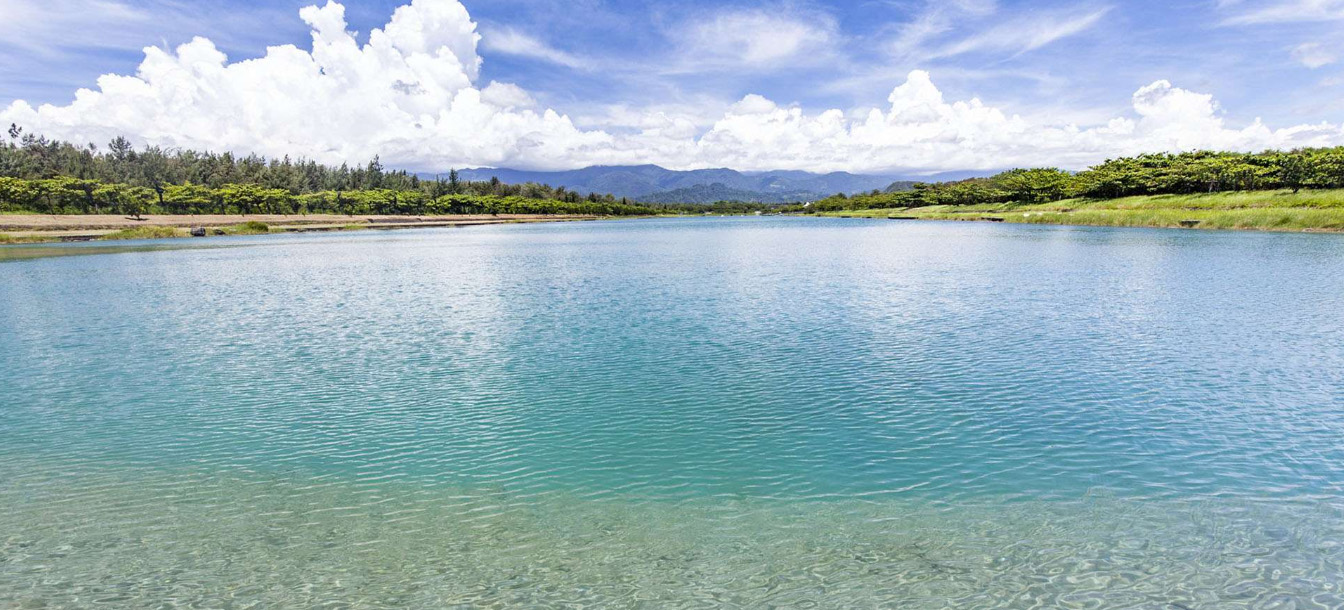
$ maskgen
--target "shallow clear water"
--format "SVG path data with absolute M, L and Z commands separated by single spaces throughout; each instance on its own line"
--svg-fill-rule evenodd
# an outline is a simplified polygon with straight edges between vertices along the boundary
M 0 264 L 0 607 L 454 607 L 1342 608 L 1344 597 L 1344 237 L 852 220 L 696 218 L 214 240 L 232 246 L 18 260 Z

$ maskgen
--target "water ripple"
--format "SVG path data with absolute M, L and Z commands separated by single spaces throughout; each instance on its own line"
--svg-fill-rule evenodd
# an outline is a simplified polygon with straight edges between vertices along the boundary
M 0 606 L 44 602 L 56 606 L 461 606 L 1064 608 L 1341 608 L 1344 464 L 1344 241 L 1336 237 L 797 219 L 693 219 L 274 238 L 261 247 L 140 252 L 10 262 L 0 273 Z

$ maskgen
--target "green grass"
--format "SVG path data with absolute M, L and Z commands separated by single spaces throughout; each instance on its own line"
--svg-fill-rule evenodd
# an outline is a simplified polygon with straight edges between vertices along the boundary
M 936 220 L 980 220 L 997 217 L 1012 223 L 1135 227 L 1180 227 L 1193 224 L 1193 228 L 1289 231 L 1315 230 L 1326 231 L 1344 231 L 1344 190 L 1318 191 L 1274 191 L 1132 197 L 1107 200 L 1075 199 L 1036 205 L 992 204 L 968 206 L 944 206 L 828 212 L 822 215 L 875 218 L 902 217 Z
M 185 234 L 178 229 L 173 227 L 148 225 L 130 228 L 117 231 L 103 235 L 98 239 L 107 240 L 123 240 L 156 239 L 178 237 Z
M 13 244 L 44 243 L 43 242 L 51 241 L 51 238 L 42 236 L 18 236 L 0 233 L 0 245 Z
M 1322 191 L 1302 191 L 1295 193 L 1288 191 L 1261 191 L 1183 195 L 1164 195 L 1141 197 L 1131 197 L 1107 200 L 1091 200 L 1075 199 L 1047 205 L 1062 208 L 1113 209 L 1172 209 L 1195 210 L 1236 210 L 1266 208 L 1289 208 L 1344 209 L 1344 190 L 1326 190 Z
M 248 221 L 243 223 L 224 228 L 223 231 L 229 235 L 250 235 L 267 234 L 272 232 L 268 224 L 258 221 Z
M 1074 224 L 1102 226 L 1159 227 L 1181 227 L 1185 223 L 1196 223 L 1193 228 L 1259 230 L 1305 230 L 1344 231 L 1344 209 L 1278 208 L 1250 208 L 1227 210 L 1176 210 L 1154 209 L 1116 210 L 1082 210 L 1074 212 L 1044 212 L 1016 217 L 1005 217 L 1005 221 L 1038 224 Z

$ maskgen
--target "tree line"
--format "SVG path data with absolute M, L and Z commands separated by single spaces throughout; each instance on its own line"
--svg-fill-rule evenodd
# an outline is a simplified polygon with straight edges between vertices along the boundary
M 138 216 L 145 214 L 287 214 L 404 215 L 480 214 L 569 214 L 615 216 L 656 214 L 663 210 L 604 198 L 578 198 L 574 201 L 507 195 L 446 194 L 434 198 L 421 190 L 375 189 L 294 194 L 290 191 L 251 184 L 228 184 L 215 188 L 195 184 L 165 185 L 158 189 L 121 183 L 108 183 L 68 177 L 37 180 L 0 177 L 0 212 L 55 214 L 118 214 Z
M 1054 168 L 1013 169 L 990 177 L 938 183 L 915 183 L 910 188 L 893 192 L 876 192 L 850 197 L 838 195 L 807 205 L 788 208 L 793 211 L 821 211 L 1010 203 L 1045 203 L 1072 198 L 1112 199 L 1128 196 L 1289 189 L 1296 192 L 1302 189 L 1344 189 L 1344 147 L 1244 153 L 1202 151 L 1176 154 L 1151 154 L 1108 160 L 1085 171 L 1073 173 Z
M 137 150 L 127 139 L 118 136 L 103 149 L 94 144 L 80 145 L 25 133 L 11 124 L 8 141 L 0 143 L 0 211 L 41 213 L 190 214 L 266 213 L 271 214 L 321 213 L 342 214 L 449 214 L 494 213 L 636 215 L 663 211 L 609 195 L 587 194 L 537 183 L 505 184 L 496 178 L 486 181 L 462 181 L 455 170 L 428 180 L 406 171 L 385 169 L 377 157 L 363 166 L 331 166 L 304 159 L 268 159 L 259 156 L 148 147 Z

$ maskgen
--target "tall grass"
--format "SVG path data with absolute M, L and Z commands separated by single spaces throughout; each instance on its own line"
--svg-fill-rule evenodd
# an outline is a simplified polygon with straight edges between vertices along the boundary
M 991 217 L 1014 223 L 1045 224 L 1063 224 L 1128 227 L 1176 227 L 1191 226 L 1203 229 L 1300 230 L 1344 231 L 1344 190 L 1288 191 L 1235 192 L 1205 194 L 1141 196 L 1107 200 L 1073 199 L 1034 205 L 992 204 L 965 206 L 934 206 L 905 209 L 898 208 L 833 212 L 825 215 L 877 218 L 894 216 L 944 220 L 980 220 Z
M 108 240 L 127 240 L 150 239 L 157 239 L 177 237 L 184 234 L 177 228 L 165 226 L 148 225 L 146 226 L 139 226 L 121 230 L 103 235 L 99 239 Z
M 1322 230 L 1337 231 L 1344 230 L 1344 209 L 1276 208 L 1226 209 L 1192 210 L 1147 209 L 1083 210 L 1071 212 L 1042 212 L 1005 215 L 1005 221 L 1038 224 L 1072 224 L 1102 226 L 1150 227 L 1180 227 L 1193 223 L 1194 228 L 1217 229 L 1300 230 Z
M 225 228 L 224 233 L 231 235 L 249 235 L 266 234 L 270 233 L 270 228 L 268 224 L 258 221 L 248 221 L 240 224 Z
M 40 236 L 19 236 L 2 233 L 0 233 L 0 245 L 14 244 L 40 243 L 51 239 Z

